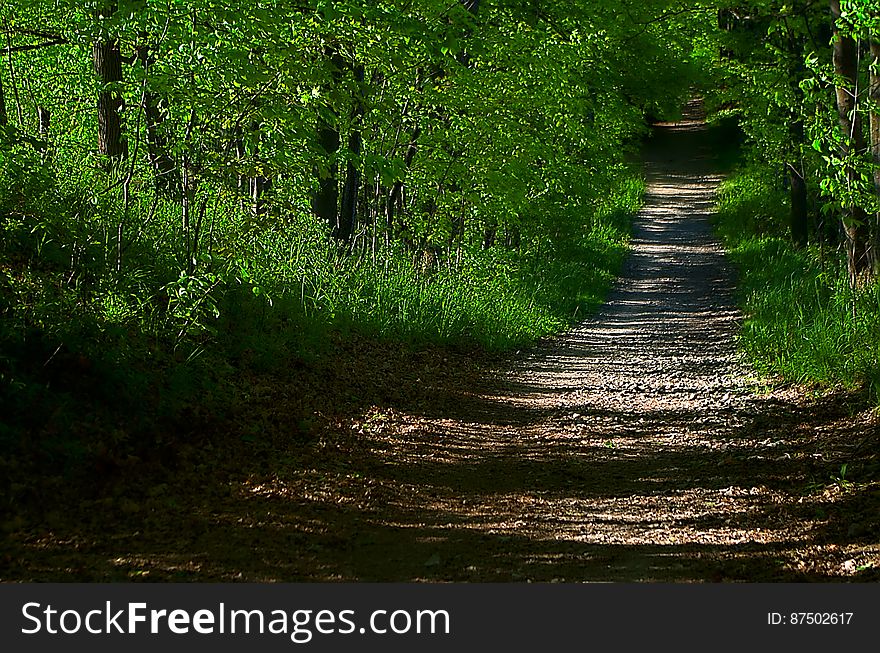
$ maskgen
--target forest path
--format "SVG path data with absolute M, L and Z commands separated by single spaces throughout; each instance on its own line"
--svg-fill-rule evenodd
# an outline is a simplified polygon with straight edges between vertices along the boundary
M 880 560 L 880 547 L 848 550 L 830 535 L 828 514 L 842 497 L 828 486 L 828 472 L 841 452 L 815 436 L 817 423 L 840 435 L 841 413 L 816 404 L 808 408 L 798 391 L 758 395 L 754 376 L 741 361 L 735 342 L 740 316 L 733 297 L 735 273 L 713 235 L 710 217 L 720 176 L 715 169 L 714 144 L 693 102 L 679 123 L 659 125 L 644 154 L 647 185 L 645 204 L 634 223 L 631 254 L 614 289 L 598 313 L 572 330 L 508 360 L 480 392 L 453 394 L 452 399 L 409 414 L 375 412 L 360 426 L 378 465 L 367 476 L 375 483 L 366 496 L 346 555 L 336 559 L 338 577 L 379 580 L 686 581 L 791 579 L 809 577 L 845 577 Z
M 373 447 L 386 466 L 387 506 L 399 510 L 395 530 L 351 553 L 362 576 L 390 579 L 387 563 L 395 561 L 403 578 L 465 580 L 664 581 L 779 578 L 802 570 L 824 515 L 809 502 L 804 506 L 806 457 L 823 458 L 820 452 L 792 451 L 798 418 L 794 406 L 778 395 L 756 396 L 754 377 L 739 360 L 735 339 L 740 317 L 733 296 L 735 274 L 713 234 L 710 216 L 720 175 L 714 171 L 711 141 L 693 103 L 680 123 L 658 125 L 644 155 L 647 184 L 644 207 L 633 224 L 632 251 L 617 283 L 599 312 L 572 330 L 508 361 L 495 388 L 464 398 L 449 417 L 411 418 L 396 438 L 379 437 Z
M 812 400 L 793 389 L 760 395 L 736 351 L 737 312 L 733 298 L 733 271 L 713 236 L 709 216 L 719 178 L 713 167 L 712 140 L 696 115 L 689 120 L 658 127 L 645 152 L 648 193 L 634 226 L 632 255 L 601 311 L 566 334 L 502 361 L 489 371 L 448 350 L 409 353 L 344 338 L 333 360 L 300 364 L 281 375 L 248 375 L 240 383 L 241 400 L 231 419 L 171 450 L 153 474 L 141 462 L 90 498 L 50 512 L 37 524 L 10 535 L 2 578 L 24 580 L 473 581 L 744 581 L 877 579 L 880 557 L 877 483 L 860 493 L 831 476 L 878 445 L 877 418 L 839 398 Z M 307 407 L 322 396 L 324 411 Z
M 336 478 L 348 489 L 330 491 L 310 474 L 253 487 L 266 500 L 326 491 L 319 503 L 337 503 L 316 522 L 332 540 L 296 568 L 324 568 L 329 578 L 369 580 L 531 581 L 666 581 L 761 580 L 844 577 L 880 560 L 880 547 L 847 549 L 838 536 L 851 522 L 829 524 L 829 514 L 844 500 L 827 481 L 845 453 L 817 435 L 817 424 L 845 439 L 846 407 L 807 403 L 797 391 L 756 395 L 753 375 L 740 363 L 735 340 L 739 316 L 733 297 L 734 273 L 714 235 L 709 218 L 720 177 L 714 170 L 713 143 L 694 103 L 680 123 L 659 125 L 644 154 L 648 187 L 644 207 L 635 220 L 631 256 L 602 310 L 572 330 L 508 360 L 477 388 L 437 386 L 429 400 L 410 410 L 375 408 L 355 426 L 358 448 Z

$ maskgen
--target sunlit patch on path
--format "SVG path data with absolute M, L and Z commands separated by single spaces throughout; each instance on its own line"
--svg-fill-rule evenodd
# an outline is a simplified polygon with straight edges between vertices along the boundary
M 800 557 L 820 540 L 827 511 L 804 493 L 812 474 L 825 463 L 825 453 L 802 429 L 796 395 L 756 395 L 754 376 L 738 355 L 735 338 L 740 318 L 733 296 L 734 273 L 712 233 L 710 217 L 719 176 L 712 173 L 703 123 L 696 118 L 660 126 L 647 152 L 645 205 L 634 225 L 631 255 L 616 287 L 599 313 L 563 336 L 520 355 L 506 367 L 494 389 L 463 399 L 456 415 L 441 417 L 412 415 L 401 417 L 400 428 L 373 441 L 373 450 L 382 461 L 383 500 L 400 512 L 391 522 L 381 509 L 370 525 L 395 529 L 403 542 L 418 542 L 432 568 L 409 567 L 411 576 L 456 579 L 672 580 L 777 579 L 804 571 Z M 399 550 L 401 565 L 409 557 Z
M 659 126 L 645 153 L 648 184 L 644 208 L 634 223 L 631 254 L 617 284 L 598 313 L 564 335 L 516 355 L 477 379 L 447 368 L 446 355 L 418 373 L 393 369 L 382 383 L 419 386 L 418 400 L 377 405 L 355 417 L 327 419 L 318 427 L 298 424 L 290 401 L 301 387 L 253 386 L 253 415 L 242 416 L 242 432 L 252 434 L 254 416 L 273 426 L 256 439 L 236 433 L 218 434 L 213 451 L 180 453 L 199 461 L 189 476 L 175 475 L 174 485 L 145 488 L 139 502 L 115 502 L 112 530 L 100 500 L 82 508 L 92 518 L 70 536 L 56 528 L 26 541 L 28 568 L 17 576 L 39 579 L 135 579 L 287 581 L 755 581 L 865 578 L 880 568 L 877 516 L 861 507 L 864 494 L 833 473 L 860 448 L 877 446 L 876 419 L 863 412 L 853 416 L 845 402 L 809 401 L 797 390 L 756 393 L 754 376 L 737 353 L 736 335 L 740 318 L 733 299 L 733 271 L 712 234 L 710 215 L 717 183 L 703 124 L 695 113 L 682 122 Z

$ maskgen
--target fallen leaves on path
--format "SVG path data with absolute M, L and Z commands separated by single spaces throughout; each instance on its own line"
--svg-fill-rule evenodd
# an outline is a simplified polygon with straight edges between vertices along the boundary
M 615 291 L 598 314 L 563 336 L 502 360 L 474 359 L 466 353 L 433 348 L 413 351 L 352 336 L 338 338 L 333 356 L 297 362 L 274 374 L 241 371 L 228 418 L 181 444 L 159 465 L 146 462 L 122 467 L 94 488 L 57 488 L 27 514 L 5 525 L 2 580 L 443 581 L 760 581 L 880 580 L 880 424 L 862 398 L 839 393 L 813 399 L 792 386 L 765 393 L 736 353 L 735 336 L 739 317 L 732 298 L 731 272 L 707 222 L 716 178 L 706 174 L 698 129 L 687 130 L 667 127 L 681 151 L 697 154 L 670 158 L 667 142 L 649 162 L 647 203 L 634 228 L 633 254 Z

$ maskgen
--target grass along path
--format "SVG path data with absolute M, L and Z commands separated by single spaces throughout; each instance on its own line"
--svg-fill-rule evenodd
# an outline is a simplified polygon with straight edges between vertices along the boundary
M 633 251 L 619 282 L 600 313 L 565 335 L 485 368 L 464 356 L 432 349 L 413 354 L 349 346 L 335 366 L 282 377 L 242 379 L 249 395 L 232 423 L 173 453 L 173 472 L 163 476 L 143 464 L 116 474 L 116 486 L 9 534 L 3 579 L 323 581 L 677 581 L 878 579 L 880 564 L 880 504 L 877 419 L 845 397 L 809 398 L 793 388 L 757 395 L 753 377 L 737 356 L 735 338 L 739 317 L 732 296 L 732 270 L 712 236 L 709 215 L 717 182 L 703 125 L 696 118 L 660 127 L 647 152 L 648 193 L 633 234 Z M 347 383 L 352 395 L 343 403 L 329 401 L 308 424 L 295 423 L 294 403 L 307 380 L 334 388 Z

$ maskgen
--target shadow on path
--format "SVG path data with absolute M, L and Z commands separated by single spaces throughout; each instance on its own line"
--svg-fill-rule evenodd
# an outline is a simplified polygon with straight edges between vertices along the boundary
M 753 377 L 737 354 L 735 338 L 740 317 L 733 300 L 733 271 L 713 236 L 709 218 L 719 177 L 713 170 L 711 143 L 695 105 L 682 123 L 659 125 L 645 152 L 648 187 L 644 207 L 634 224 L 631 255 L 607 303 L 596 315 L 558 339 L 547 341 L 509 361 L 478 390 L 443 384 L 431 389 L 431 400 L 418 406 L 375 407 L 362 419 L 330 429 L 305 443 L 284 426 L 283 405 L 278 408 L 279 433 L 266 444 L 229 444 L 226 464 L 201 470 L 202 487 L 147 488 L 139 506 L 114 508 L 115 528 L 102 532 L 108 517 L 97 504 L 83 509 L 97 514 L 89 536 L 50 532 L 28 542 L 28 564 L 15 573 L 34 578 L 56 577 L 60 567 L 73 579 L 452 581 L 756 581 L 863 578 L 880 559 L 876 515 L 860 517 L 857 530 L 834 514 L 859 515 L 861 497 L 829 482 L 829 473 L 857 456 L 859 447 L 876 446 L 876 430 L 841 401 L 807 402 L 796 391 L 755 395 Z M 201 497 L 195 504 L 174 504 L 177 491 Z

